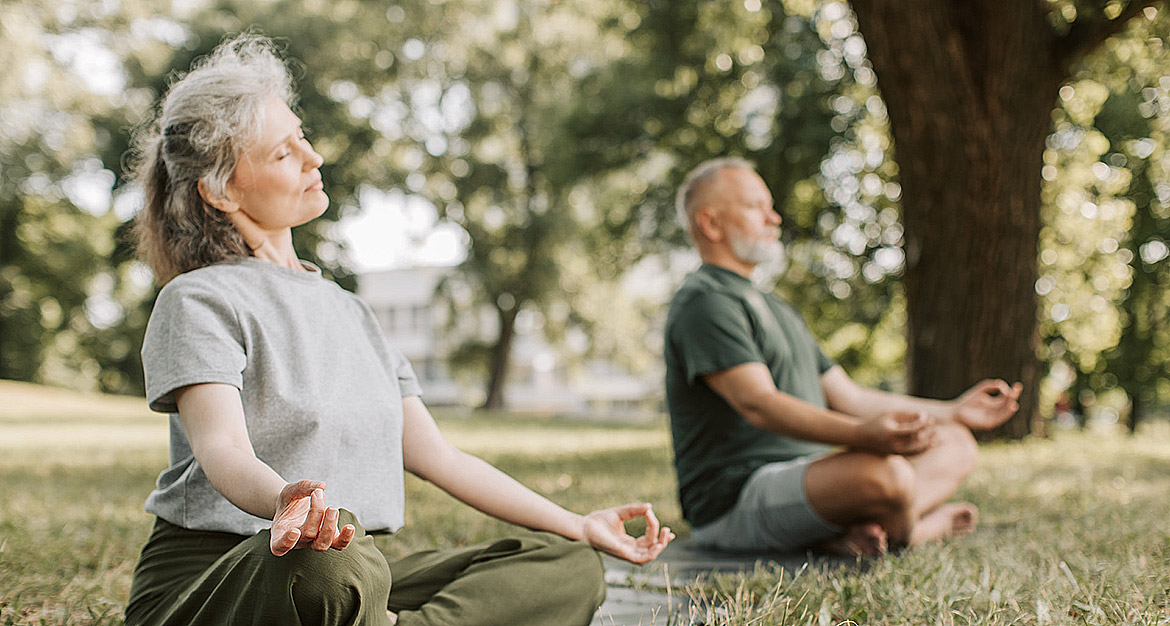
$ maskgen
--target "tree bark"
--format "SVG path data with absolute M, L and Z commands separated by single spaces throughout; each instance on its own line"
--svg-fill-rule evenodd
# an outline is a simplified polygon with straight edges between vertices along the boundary
M 499 323 L 499 334 L 491 355 L 489 378 L 485 400 L 480 408 L 487 410 L 498 410 L 504 407 L 504 392 L 511 353 L 511 349 L 515 333 L 515 321 L 519 308 L 518 304 L 508 310 L 496 305 Z
M 21 333 L 37 332 L 33 329 L 22 328 L 17 324 L 11 324 L 8 316 L 3 309 L 11 295 L 12 289 L 9 276 L 0 275 L 0 378 L 27 379 L 28 367 L 18 367 L 15 361 L 19 355 L 17 350 L 8 344 L 16 344 L 15 338 Z M 20 201 L 7 197 L 5 190 L 0 190 L 0 270 L 14 268 L 20 242 L 16 232 L 19 221 Z
M 1035 411 L 1039 367 L 1035 353 L 1037 304 L 1036 293 L 1042 155 L 1058 88 L 1066 73 L 1055 54 L 1051 32 L 1038 2 L 960 2 L 933 0 L 854 0 L 854 6 L 888 110 L 901 180 L 906 262 L 904 281 L 908 305 L 908 379 L 911 394 L 951 399 L 982 378 L 1002 378 L 1025 385 L 1019 413 L 994 434 L 1016 439 L 1028 434 Z
M 1128 434 L 1131 436 L 1135 435 L 1138 427 L 1144 415 L 1142 403 L 1140 398 L 1140 394 L 1134 393 L 1129 394 L 1130 404 L 1130 409 L 1128 418 L 1126 424 Z

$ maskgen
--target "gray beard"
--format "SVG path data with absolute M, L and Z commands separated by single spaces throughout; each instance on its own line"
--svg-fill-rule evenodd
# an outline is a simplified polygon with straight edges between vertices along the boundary
M 783 249 L 782 244 L 777 240 L 755 239 L 742 239 L 735 236 L 729 237 L 729 242 L 733 255 L 740 261 L 747 264 L 756 265 L 762 264 L 777 260 L 781 257 Z

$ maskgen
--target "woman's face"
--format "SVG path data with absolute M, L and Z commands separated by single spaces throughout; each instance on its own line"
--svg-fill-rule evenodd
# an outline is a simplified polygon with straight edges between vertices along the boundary
M 319 167 L 324 159 L 313 150 L 303 133 L 300 120 L 281 99 L 274 97 L 265 102 L 264 120 L 259 140 L 249 149 L 240 155 L 235 172 L 227 185 L 227 196 L 250 221 L 263 230 L 273 231 L 303 224 L 321 215 L 328 206 L 328 197 L 324 192 Z

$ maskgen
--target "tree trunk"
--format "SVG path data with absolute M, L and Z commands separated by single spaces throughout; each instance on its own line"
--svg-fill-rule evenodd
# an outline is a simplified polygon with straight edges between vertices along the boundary
M 35 329 L 23 328 L 11 322 L 4 310 L 12 293 L 11 276 L 0 274 L 0 378 L 24 379 L 28 376 L 21 376 L 30 368 L 20 366 L 14 362 L 19 356 L 18 349 L 11 346 L 19 333 L 33 333 Z M 20 201 L 7 198 L 6 190 L 0 190 L 0 270 L 6 270 L 4 274 L 15 270 L 15 263 L 20 243 L 16 233 L 19 222 Z
M 1020 412 L 994 434 L 1017 439 L 1027 434 L 1037 408 L 1038 363 L 1035 353 L 1037 305 L 1036 291 L 1042 155 L 1063 70 L 1053 59 L 1049 30 L 1038 2 L 996 3 L 996 9 L 985 11 L 971 4 L 933 0 L 854 0 L 854 5 L 888 111 L 900 173 L 905 234 L 909 392 L 926 397 L 952 398 L 982 378 L 1001 378 L 1024 383 Z
M 1135 435 L 1139 424 L 1144 415 L 1142 403 L 1140 396 L 1140 391 L 1128 393 L 1130 402 L 1130 409 L 1126 425 L 1128 434 L 1131 436 Z
M 504 408 L 504 391 L 510 359 L 510 355 L 515 332 L 515 319 L 519 309 L 518 305 L 506 310 L 496 305 L 499 323 L 499 334 L 491 355 L 489 378 L 484 402 L 480 408 L 486 410 L 497 410 Z

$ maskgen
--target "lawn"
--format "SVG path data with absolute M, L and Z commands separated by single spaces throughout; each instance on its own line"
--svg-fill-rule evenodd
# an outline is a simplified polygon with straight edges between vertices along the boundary
M 713 599 L 726 610 L 711 621 L 722 624 L 942 624 L 1170 624 L 1170 428 L 1159 423 L 1132 439 L 1111 433 L 1066 434 L 1052 439 L 986 446 L 980 466 L 960 495 L 981 506 L 981 528 L 968 538 L 874 561 L 865 567 L 791 573 L 762 569 L 746 576 L 722 576 L 700 582 L 684 592 Z M 152 521 L 141 504 L 166 460 L 166 420 L 146 412 L 140 401 L 77 395 L 0 381 L 0 624 L 117 624 L 127 595 L 131 568 Z M 579 511 L 634 500 L 651 500 L 665 522 L 682 529 L 670 465 L 669 438 L 664 424 L 624 425 L 500 416 L 440 416 L 440 427 L 460 446 L 481 455 L 559 503 Z M 394 537 L 380 538 L 382 548 L 390 557 L 426 547 L 459 545 L 508 532 L 507 527 L 468 509 L 420 481 L 409 479 L 407 527 Z

